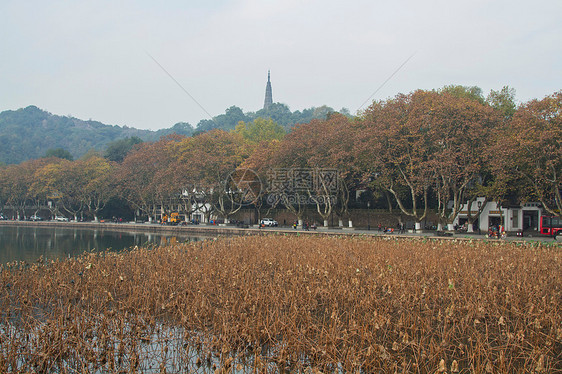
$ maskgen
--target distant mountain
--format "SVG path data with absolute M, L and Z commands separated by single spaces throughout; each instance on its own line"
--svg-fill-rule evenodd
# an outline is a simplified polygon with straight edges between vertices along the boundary
M 26 160 L 39 158 L 45 155 L 46 151 L 50 149 L 61 148 L 68 150 L 75 159 L 80 157 L 92 149 L 103 151 L 109 142 L 123 138 L 136 136 L 145 141 L 157 140 L 162 136 L 175 132 L 180 134 L 189 135 L 194 131 L 188 123 L 179 123 L 171 128 L 156 131 L 144 130 L 133 128 L 107 125 L 97 121 L 86 121 L 71 117 L 55 115 L 40 109 L 35 106 L 29 106 L 15 111 L 5 111 L 0 113 L 0 163 L 15 164 Z
M 250 112 L 244 113 L 242 109 L 235 106 L 226 109 L 225 114 L 221 114 L 210 119 L 200 121 L 195 129 L 189 123 L 181 122 L 169 128 L 156 131 L 142 130 L 125 126 L 107 125 L 100 122 L 91 120 L 85 121 L 73 117 L 54 115 L 35 106 L 29 106 L 22 109 L 5 111 L 0 113 L 0 164 L 15 164 L 31 159 L 43 158 L 48 150 L 61 149 L 68 150 L 75 160 L 93 149 L 104 153 L 108 143 L 121 139 L 137 137 L 145 141 L 157 141 L 160 137 L 174 133 L 187 136 L 217 128 L 228 131 L 233 130 L 239 121 L 250 122 L 258 118 L 270 118 L 283 127 L 288 131 L 297 123 L 307 123 L 314 119 L 324 119 L 335 110 L 326 106 L 316 107 L 292 112 L 286 104 L 274 103 L 266 110 L 262 109 L 256 112 Z M 349 111 L 342 107 L 341 113 L 349 116 Z

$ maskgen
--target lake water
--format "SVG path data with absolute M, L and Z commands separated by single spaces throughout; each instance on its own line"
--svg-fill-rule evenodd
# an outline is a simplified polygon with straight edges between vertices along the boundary
M 4 264 L 15 260 L 20 261 L 34 262 L 42 256 L 46 259 L 61 259 L 82 254 L 85 251 L 103 251 L 107 249 L 118 251 L 136 246 L 155 245 L 171 242 L 178 242 L 197 241 L 207 239 L 203 236 L 179 236 L 163 234 L 155 234 L 143 232 L 125 232 L 106 230 L 42 227 L 16 226 L 0 226 L 0 264 Z

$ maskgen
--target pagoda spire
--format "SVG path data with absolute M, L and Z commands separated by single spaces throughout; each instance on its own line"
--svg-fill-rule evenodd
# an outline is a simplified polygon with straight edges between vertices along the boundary
M 273 102 L 272 97 L 272 89 L 270 79 L 270 72 L 268 69 L 268 80 L 267 82 L 265 96 L 264 105 L 263 109 L 266 110 L 271 106 Z

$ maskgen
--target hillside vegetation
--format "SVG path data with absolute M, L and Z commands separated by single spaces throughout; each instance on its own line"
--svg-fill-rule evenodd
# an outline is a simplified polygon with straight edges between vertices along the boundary
M 104 124 L 93 120 L 83 120 L 69 116 L 54 115 L 35 106 L 30 106 L 21 109 L 4 111 L 0 113 L 0 164 L 17 164 L 32 159 L 36 159 L 44 156 L 48 150 L 59 149 L 68 150 L 74 159 L 78 159 L 92 149 L 103 153 L 109 143 L 117 140 L 135 137 L 145 141 L 157 141 L 160 137 L 175 133 L 181 135 L 189 136 L 214 129 L 233 130 L 240 121 L 248 123 L 258 118 L 271 118 L 287 130 L 297 123 L 307 123 L 314 119 L 325 119 L 328 114 L 335 110 L 325 106 L 292 112 L 285 104 L 274 103 L 268 111 L 263 110 L 244 113 L 240 107 L 232 106 L 223 113 L 212 118 L 200 120 L 195 128 L 187 122 L 179 122 L 171 127 L 155 131 L 138 129 L 131 127 Z
M 0 114 L 0 162 L 11 164 L 42 157 L 50 149 L 62 148 L 67 150 L 76 158 L 80 157 L 91 149 L 102 150 L 108 142 L 121 138 L 136 136 L 146 139 L 152 132 L 133 128 L 106 125 L 99 122 L 90 120 L 86 121 L 71 117 L 55 115 L 33 106 L 13 111 L 5 111 Z

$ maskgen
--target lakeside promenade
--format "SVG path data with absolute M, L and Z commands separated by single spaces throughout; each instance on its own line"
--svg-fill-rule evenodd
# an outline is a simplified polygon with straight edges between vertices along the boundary
M 238 227 L 234 224 L 220 225 L 199 224 L 195 225 L 165 225 L 154 223 L 142 223 L 126 222 L 122 223 L 104 222 L 91 222 L 21 221 L 1 220 L 0 225 L 7 226 L 69 228 L 137 232 L 148 232 L 165 234 L 202 235 L 213 237 L 237 235 L 263 235 L 276 233 L 290 235 L 324 235 L 347 236 L 366 236 L 392 238 L 412 238 L 454 240 L 499 240 L 486 237 L 485 233 L 464 233 L 440 232 L 425 230 L 400 234 L 396 233 L 386 233 L 376 230 L 368 230 L 364 228 L 325 228 L 321 227 L 315 230 L 296 229 L 286 226 L 261 228 L 257 227 Z M 504 240 L 509 241 L 558 243 L 562 244 L 562 238 L 555 239 L 550 237 L 537 235 L 530 237 L 507 236 Z

